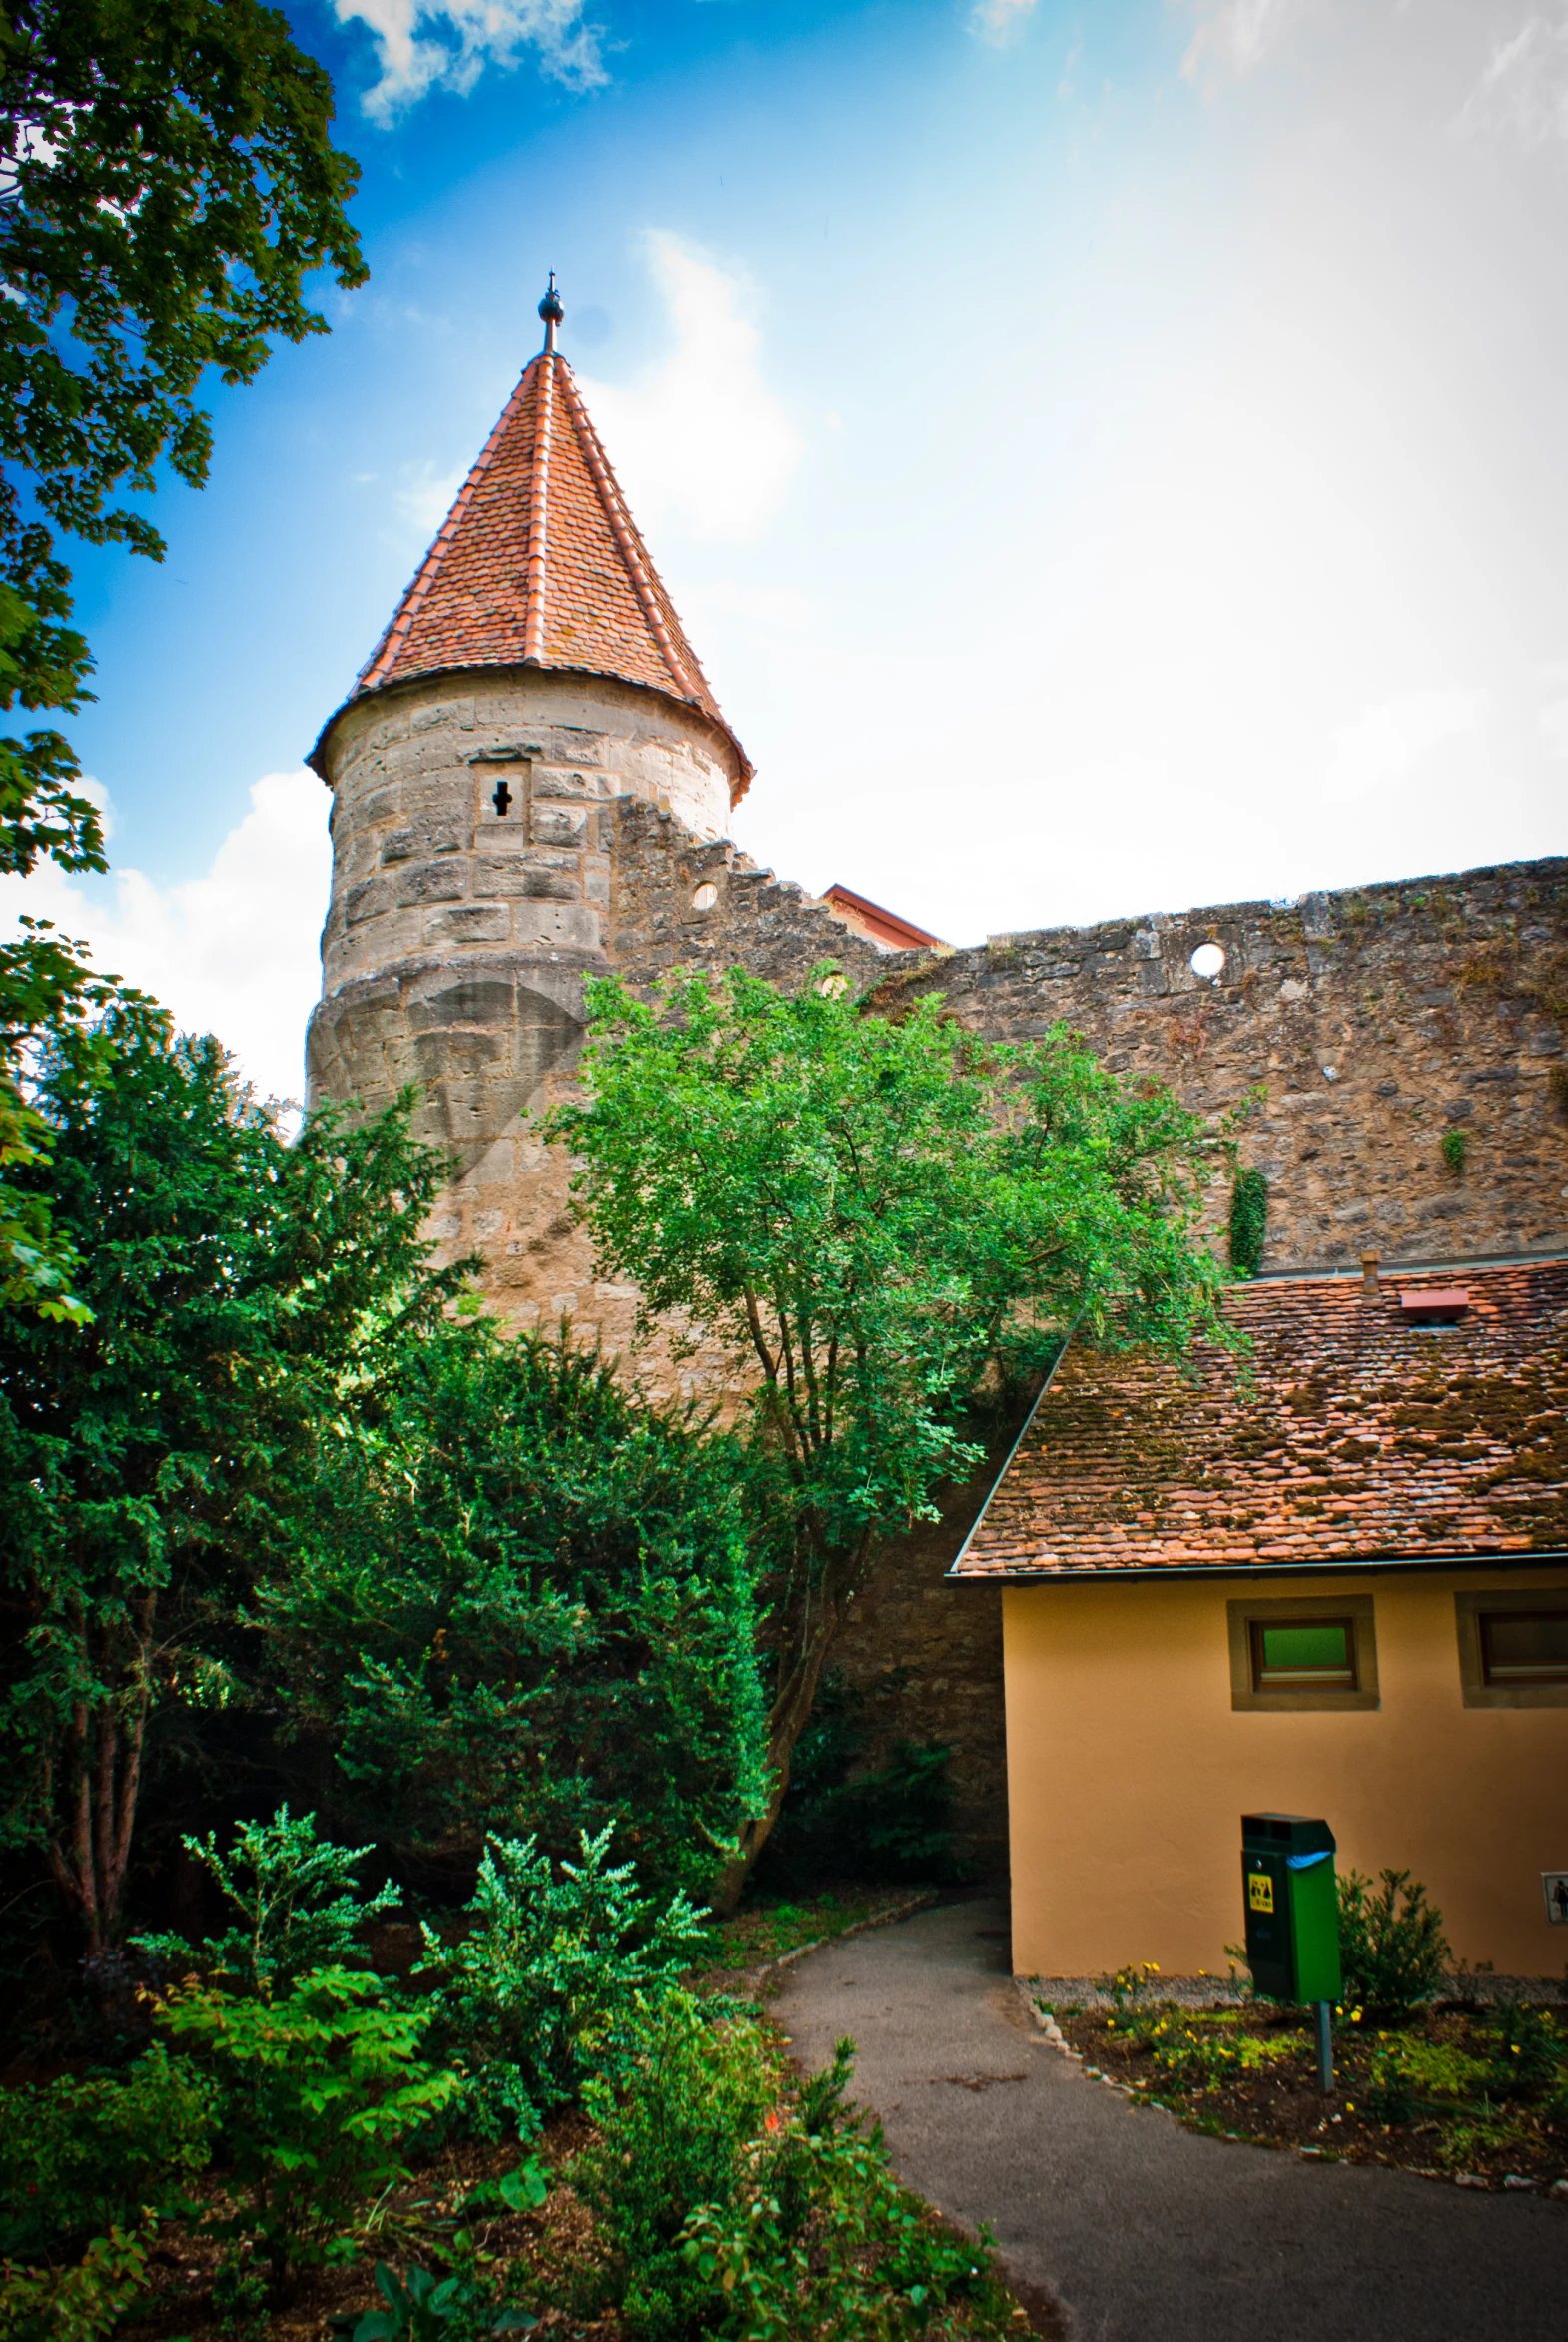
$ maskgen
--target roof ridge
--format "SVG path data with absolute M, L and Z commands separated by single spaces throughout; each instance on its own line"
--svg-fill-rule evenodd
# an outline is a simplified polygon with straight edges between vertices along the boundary
M 437 576 L 459 524 L 489 468 L 495 452 L 519 404 L 536 359 L 525 368 L 430 545 L 373 653 L 357 678 L 353 698 L 377 687 L 404 638 Z
M 568 362 L 563 360 L 565 399 L 591 474 L 604 502 L 615 540 L 642 606 L 671 673 L 685 694 L 696 697 L 705 692 L 706 680 L 699 668 L 695 677 L 688 670 L 677 649 L 653 586 L 650 562 L 616 476 L 604 451 Z

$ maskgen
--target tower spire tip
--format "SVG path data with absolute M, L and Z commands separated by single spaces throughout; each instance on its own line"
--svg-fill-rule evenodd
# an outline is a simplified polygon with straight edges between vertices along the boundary
M 545 324 L 545 338 L 544 349 L 546 353 L 554 353 L 557 326 L 563 321 L 565 315 L 564 306 L 556 287 L 556 273 L 551 269 L 546 293 L 538 305 L 538 314 Z

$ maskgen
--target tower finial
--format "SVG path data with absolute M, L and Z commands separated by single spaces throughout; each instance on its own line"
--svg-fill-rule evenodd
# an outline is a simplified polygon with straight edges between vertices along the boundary
M 547 293 L 538 305 L 538 314 L 545 323 L 545 337 L 544 350 L 547 355 L 555 351 L 556 328 L 565 316 L 564 307 L 556 288 L 556 272 L 550 270 Z

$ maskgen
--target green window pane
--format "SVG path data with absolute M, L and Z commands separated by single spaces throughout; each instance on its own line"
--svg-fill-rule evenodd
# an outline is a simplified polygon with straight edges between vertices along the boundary
M 1532 1681 L 1543 1682 L 1568 1680 L 1568 1612 L 1482 1616 L 1482 1631 L 1486 1681 L 1499 1683 Z
M 1259 1631 L 1259 1682 L 1280 1689 L 1292 1683 L 1355 1687 L 1354 1651 L 1350 1621 L 1327 1622 L 1262 1624 Z

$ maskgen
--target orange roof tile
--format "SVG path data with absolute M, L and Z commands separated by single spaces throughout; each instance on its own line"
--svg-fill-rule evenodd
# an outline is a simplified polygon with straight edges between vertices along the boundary
M 731 802 L 743 795 L 754 770 L 719 707 L 630 514 L 565 358 L 548 349 L 531 360 L 347 704 L 378 689 L 425 674 L 497 666 L 528 666 L 606 676 L 644 686 L 700 710 L 731 744 L 739 763 Z M 330 725 L 311 756 L 315 765 Z
M 1145 1353 L 1100 1353 L 1071 1342 L 952 1572 L 963 1577 L 1051 1577 L 1105 1572 L 1251 1568 L 1568 1552 L 1568 1260 L 1463 1268 L 1468 1307 L 1457 1323 L 1422 1325 L 1401 1304 L 1406 1291 L 1431 1291 L 1432 1274 L 1389 1275 L 1368 1296 L 1358 1278 L 1267 1279 L 1231 1290 L 1225 1310 L 1252 1341 L 1245 1360 L 1201 1344 L 1183 1369 Z

